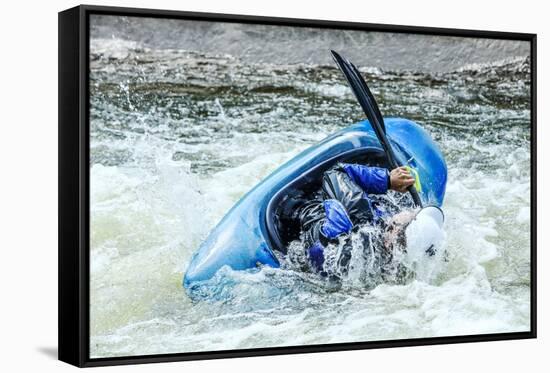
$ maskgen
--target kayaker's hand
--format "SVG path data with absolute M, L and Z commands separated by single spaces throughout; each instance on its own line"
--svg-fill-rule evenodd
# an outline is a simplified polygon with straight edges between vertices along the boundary
M 402 166 L 391 170 L 390 175 L 390 189 L 403 193 L 408 189 L 406 188 L 414 184 L 415 180 L 407 168 Z

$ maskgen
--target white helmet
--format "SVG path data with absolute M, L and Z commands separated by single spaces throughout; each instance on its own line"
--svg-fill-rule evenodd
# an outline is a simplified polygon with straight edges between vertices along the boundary
M 444 269 L 445 258 L 446 256 L 443 247 L 445 239 L 445 233 L 443 229 L 444 216 L 442 210 L 435 206 L 428 206 L 419 211 L 415 217 L 407 227 L 405 233 L 407 246 L 404 260 L 404 264 L 409 268 L 414 271 L 417 279 L 428 283 L 434 280 Z
M 445 237 L 443 230 L 444 216 L 443 212 L 438 206 L 427 206 L 420 210 L 416 215 L 414 219 L 410 222 L 405 231 L 407 246 L 407 253 L 413 258 L 419 258 L 424 255 L 433 256 L 442 244 Z

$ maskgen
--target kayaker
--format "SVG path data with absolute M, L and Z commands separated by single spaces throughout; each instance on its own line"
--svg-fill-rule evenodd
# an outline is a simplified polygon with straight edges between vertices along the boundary
M 402 238 L 405 226 L 415 217 L 413 213 L 400 213 L 390 218 L 384 215 L 383 206 L 378 206 L 368 194 L 385 194 L 389 189 L 402 193 L 406 192 L 407 188 L 415 183 L 415 179 L 406 167 L 399 167 L 390 171 L 385 168 L 373 167 L 357 164 L 339 163 L 323 174 L 322 187 L 312 200 L 304 201 L 298 205 L 293 214 L 293 219 L 299 223 L 302 232 L 301 239 L 312 267 L 318 271 L 322 271 L 325 258 L 323 254 L 325 247 L 331 242 L 338 242 L 338 236 L 349 234 L 355 227 L 365 224 L 375 224 L 384 225 L 387 231 L 384 237 L 386 241 Z M 350 250 L 339 257 L 339 265 L 345 267 L 351 256 Z

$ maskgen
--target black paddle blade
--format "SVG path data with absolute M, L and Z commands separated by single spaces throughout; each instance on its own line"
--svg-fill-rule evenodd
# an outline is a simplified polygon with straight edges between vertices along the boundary
M 384 121 L 378 106 L 369 88 L 356 67 L 349 61 L 345 59 L 336 52 L 331 49 L 331 53 L 337 65 L 344 75 L 350 86 L 356 98 L 367 117 L 380 143 L 386 154 L 391 169 L 397 168 L 401 165 L 395 156 L 393 149 L 386 136 L 386 131 Z M 416 206 L 422 207 L 422 203 L 419 195 L 413 185 L 407 188 Z
M 386 133 L 385 124 L 377 103 L 373 95 L 355 65 L 348 60 L 344 58 L 335 51 L 331 50 L 333 58 L 348 81 L 358 101 L 362 100 L 360 96 L 364 97 L 365 104 L 368 106 L 366 111 L 364 107 L 363 109 L 371 121 L 368 111 L 374 117 L 375 117 L 384 133 Z M 360 102 L 361 106 L 364 105 Z
M 350 62 L 346 60 L 335 51 L 331 51 L 333 57 L 336 63 L 344 75 L 350 86 L 356 98 L 367 117 L 388 158 L 389 164 L 392 169 L 398 167 L 399 165 L 396 160 L 393 150 L 388 142 L 383 129 L 383 120 L 378 109 L 376 110 L 372 101 L 369 96 L 369 92 L 365 82 L 353 68 Z
M 358 78 L 359 81 L 362 85 L 366 93 L 372 104 L 372 106 L 374 113 L 379 121 L 385 134 L 386 134 L 386 130 L 384 121 L 378 105 L 373 95 L 368 86 L 364 80 L 356 66 L 352 63 L 348 61 L 355 74 Z

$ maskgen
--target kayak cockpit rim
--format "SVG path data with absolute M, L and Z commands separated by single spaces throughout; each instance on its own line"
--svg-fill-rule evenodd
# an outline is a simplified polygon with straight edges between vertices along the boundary
M 311 194 L 320 189 L 322 180 L 323 173 L 330 168 L 339 162 L 354 163 L 387 168 L 389 166 L 387 157 L 383 150 L 380 148 L 370 146 L 348 150 L 321 162 L 292 180 L 275 193 L 268 203 L 266 208 L 262 210 L 263 214 L 261 221 L 265 222 L 264 236 L 271 250 L 280 252 L 286 254 L 288 244 L 293 240 L 299 238 L 300 231 L 300 227 L 295 227 L 287 226 L 285 230 L 281 229 L 285 224 L 284 217 L 282 222 L 280 214 L 292 206 L 284 206 L 288 203 L 292 203 L 292 198 L 301 193 L 307 195 Z

